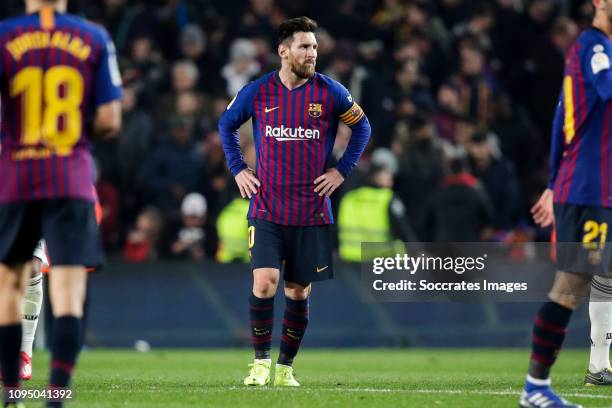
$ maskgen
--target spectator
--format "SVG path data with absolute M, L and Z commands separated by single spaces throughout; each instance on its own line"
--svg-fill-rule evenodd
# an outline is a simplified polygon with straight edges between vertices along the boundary
M 204 164 L 202 156 L 194 147 L 193 140 L 194 122 L 192 118 L 175 116 L 171 119 L 170 138 L 162 141 L 148 162 L 145 163 L 142 176 L 148 200 L 162 210 L 171 212 L 177 211 L 187 192 L 202 189 Z
M 432 119 L 441 138 L 449 141 L 453 141 L 457 132 L 458 121 L 461 114 L 461 109 L 459 97 L 459 94 L 456 88 L 448 84 L 444 84 L 438 89 L 436 109 Z
M 222 85 L 223 79 L 220 74 L 221 66 L 207 51 L 207 42 L 206 35 L 198 25 L 190 24 L 183 29 L 180 38 L 180 47 L 183 58 L 193 61 L 198 68 L 199 73 L 198 80 L 198 89 L 208 93 L 218 93 L 225 92 Z
M 196 193 L 189 193 L 183 200 L 181 206 L 181 222 L 173 228 L 175 229 L 167 235 L 172 236 L 172 242 L 167 250 L 171 257 L 188 260 L 200 261 L 206 258 L 205 246 L 206 234 L 204 226 L 207 219 L 207 202 L 203 195 Z
M 242 262 L 249 262 L 250 258 L 250 253 L 248 243 L 248 227 L 247 214 L 249 206 L 249 200 L 242 198 L 234 192 L 234 197 L 220 212 L 216 225 L 219 238 L 219 243 L 216 255 L 216 260 L 221 263 Z
M 178 61 L 173 64 L 171 76 L 172 84 L 172 91 L 176 92 L 191 91 L 196 90 L 200 74 L 197 65 L 192 61 L 187 59 Z
M 480 179 L 493 207 L 493 213 L 492 226 L 497 229 L 508 230 L 516 220 L 519 196 L 518 185 L 513 165 L 501 155 L 500 151 L 494 144 L 493 137 L 481 132 L 474 134 L 468 148 L 473 174 Z
M 367 184 L 345 194 L 340 203 L 338 214 L 338 234 L 340 259 L 350 262 L 358 262 L 362 261 L 361 242 L 375 242 L 388 244 L 389 253 L 402 248 L 401 241 L 416 241 L 416 237 L 406 218 L 406 212 L 404 204 L 393 192 L 393 168 L 382 165 L 374 164 L 369 168 Z
M 253 43 L 247 39 L 237 39 L 232 44 L 230 50 L 230 62 L 222 68 L 222 75 L 227 83 L 226 91 L 229 96 L 235 96 L 241 88 L 245 86 L 248 82 L 260 73 L 261 68 L 256 59 L 256 49 Z
M 421 228 L 423 240 L 430 242 L 477 242 L 487 238 L 487 228 L 491 222 L 491 207 L 485 191 L 474 176 L 469 172 L 465 158 L 461 156 L 451 159 L 448 168 L 447 175 L 444 179 L 441 186 L 427 201 Z
M 134 227 L 129 233 L 127 237 L 123 252 L 125 260 L 131 262 L 142 262 L 155 260 L 157 257 L 157 246 L 159 237 L 159 233 L 162 227 L 162 218 L 160 212 L 156 208 L 148 206 L 138 216 Z
M 269 41 L 274 41 L 275 39 L 277 25 L 276 20 L 280 18 L 282 14 L 275 4 L 274 0 L 249 0 L 248 5 L 242 14 L 240 27 L 237 33 L 243 37 L 265 36 Z
M 130 59 L 122 59 L 122 70 L 124 83 L 129 84 L 138 84 L 143 93 L 145 106 L 150 109 L 156 98 L 156 94 L 160 89 L 163 78 L 165 74 L 166 66 L 162 56 L 157 52 L 151 38 L 147 36 L 142 36 L 134 39 L 131 45 L 130 55 Z
M 428 83 L 424 81 L 420 74 L 418 62 L 415 60 L 406 60 L 396 72 L 394 90 L 395 98 L 399 111 L 396 113 L 401 117 L 408 117 L 412 116 L 418 111 L 432 112 L 434 106 L 434 102 L 431 94 L 428 88 Z
M 492 116 L 492 104 L 493 98 L 497 92 L 497 82 L 493 76 L 489 71 L 485 54 L 473 38 L 467 37 L 460 41 L 459 48 L 459 69 L 451 78 L 450 84 L 458 90 L 459 94 L 461 110 L 463 114 L 475 119 L 482 124 L 488 124 Z
M 407 215 L 409 222 L 413 225 L 417 225 L 423 213 L 425 204 L 431 195 L 435 192 L 443 177 L 444 148 L 443 143 L 436 134 L 434 126 L 425 115 L 419 114 L 411 120 L 405 133 L 398 133 L 393 144 L 393 151 L 398 156 L 400 165 L 396 180 L 395 190 L 407 209 Z M 420 197 L 416 201 L 414 197 Z
M 155 124 L 153 119 L 150 114 L 139 106 L 138 101 L 138 90 L 134 85 L 124 87 L 122 103 L 123 117 L 121 135 L 118 137 L 116 161 L 119 173 L 119 183 L 122 193 L 128 193 L 137 187 L 135 177 L 139 173 L 140 167 L 148 158 L 155 143 L 153 132 Z
M 367 70 L 357 62 L 357 51 L 353 43 L 345 40 L 337 43 L 334 52 L 330 67 L 324 73 L 345 85 L 351 94 L 354 100 L 363 101 L 364 88 L 367 84 L 369 74 Z

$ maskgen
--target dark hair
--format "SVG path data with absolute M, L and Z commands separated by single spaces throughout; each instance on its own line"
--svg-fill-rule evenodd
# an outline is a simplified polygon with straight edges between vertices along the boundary
M 279 40 L 279 44 L 283 42 L 288 39 L 292 39 L 294 33 L 299 32 L 310 32 L 314 33 L 318 27 L 316 21 L 304 16 L 299 17 L 287 20 L 280 24 L 278 34 Z
M 468 165 L 468 164 L 465 157 L 460 155 L 456 157 L 451 158 L 448 164 L 448 170 L 450 174 L 451 175 L 457 175 L 461 173 L 469 170 Z

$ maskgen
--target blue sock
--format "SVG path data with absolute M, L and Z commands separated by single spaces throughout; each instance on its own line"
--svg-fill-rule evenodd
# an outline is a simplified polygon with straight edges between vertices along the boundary
M 54 319 L 53 328 L 51 350 L 52 354 L 51 365 L 51 370 L 49 382 L 49 388 L 65 388 L 69 386 L 72 375 L 81 346 L 81 320 L 74 316 L 64 316 Z M 46 407 L 62 407 L 62 402 L 48 402 Z
M 259 298 L 252 294 L 249 298 L 250 320 L 253 347 L 255 352 L 255 359 L 269 359 L 271 347 L 272 339 L 274 304 L 274 297 L 268 298 Z
M 0 326 L 0 370 L 5 392 L 4 399 L 8 402 L 8 397 L 7 388 L 19 388 L 20 350 L 22 338 L 22 325 L 19 323 L 14 325 Z

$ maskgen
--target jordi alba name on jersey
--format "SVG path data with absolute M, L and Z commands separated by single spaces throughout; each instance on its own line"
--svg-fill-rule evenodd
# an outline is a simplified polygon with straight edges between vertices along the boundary
M 117 65 L 114 47 L 105 29 L 75 16 L 56 12 L 51 8 L 42 8 L 40 12 L 6 20 L 0 23 L 0 84 L 2 111 L 0 142 L 0 172 L 3 180 L 0 184 L 0 203 L 67 197 L 94 201 L 92 190 L 94 167 L 87 138 L 97 107 L 121 97 L 121 80 Z

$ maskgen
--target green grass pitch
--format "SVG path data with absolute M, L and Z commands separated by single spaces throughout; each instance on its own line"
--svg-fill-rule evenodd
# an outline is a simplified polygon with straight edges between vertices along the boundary
M 528 350 L 426 350 L 418 349 L 396 350 L 312 350 L 304 349 L 295 361 L 296 376 L 303 386 L 298 389 L 279 389 L 272 386 L 260 388 L 247 388 L 240 383 L 248 370 L 251 354 L 248 350 L 156 350 L 146 353 L 122 350 L 91 350 L 81 353 L 74 386 L 75 400 L 68 407 L 106 408 L 111 407 L 266 407 L 315 408 L 342 407 L 516 407 L 523 381 L 528 357 Z M 581 386 L 589 350 L 564 350 L 553 372 L 553 385 L 564 396 L 587 407 L 612 407 L 612 388 Z M 34 378 L 25 385 L 25 389 L 44 389 L 49 356 L 45 353 L 36 353 L 34 359 Z M 41 401 L 29 401 L 25 407 L 41 407 Z

